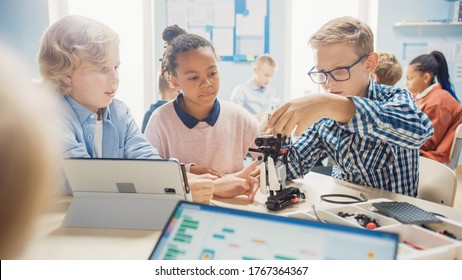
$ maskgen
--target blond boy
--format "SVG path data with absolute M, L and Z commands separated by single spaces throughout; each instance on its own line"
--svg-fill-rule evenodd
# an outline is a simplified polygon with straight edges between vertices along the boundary
M 268 113 L 274 109 L 280 104 L 274 88 L 269 84 L 277 68 L 277 62 L 269 55 L 265 54 L 259 56 L 254 63 L 253 68 L 253 77 L 246 82 L 235 87 L 231 96 L 231 101 L 240 105 L 253 115 L 258 116 L 265 113 Z
M 380 85 L 370 78 L 378 62 L 378 56 L 373 49 L 373 35 L 369 26 L 359 20 L 349 17 L 340 17 L 330 21 L 323 26 L 310 38 L 309 43 L 313 50 L 315 64 L 307 75 L 316 83 L 320 84 L 326 93 L 315 94 L 289 101 L 274 112 L 268 124 L 275 132 L 290 135 L 295 127 L 295 134 L 300 135 L 295 144 L 301 158 L 301 164 L 294 158 L 290 158 L 291 163 L 288 172 L 288 177 L 295 178 L 309 172 L 324 150 L 334 164 L 332 176 L 352 183 L 369 186 L 416 197 L 418 184 L 419 148 L 433 134 L 433 128 L 429 119 L 415 104 L 411 95 L 407 90 Z
M 402 73 L 402 68 L 398 60 L 394 54 L 386 52 L 378 52 L 379 60 L 377 66 L 372 74 L 372 77 L 377 83 L 386 85 L 393 86 L 401 79 Z

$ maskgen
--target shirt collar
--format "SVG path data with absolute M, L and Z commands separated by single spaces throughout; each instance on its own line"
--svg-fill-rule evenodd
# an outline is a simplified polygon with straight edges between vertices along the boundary
M 382 86 L 383 87 L 386 85 L 381 85 L 377 83 L 376 82 L 374 79 L 370 79 L 370 83 L 365 97 L 372 100 L 383 100 L 387 98 L 386 93 L 389 91 L 382 90 Z
M 179 94 L 175 100 L 173 102 L 174 108 L 178 116 L 185 125 L 190 129 L 194 128 L 200 121 L 205 122 L 211 126 L 214 126 L 217 120 L 220 113 L 220 105 L 218 99 L 215 100 L 212 110 L 208 116 L 202 120 L 199 120 L 187 113 L 180 105 L 180 101 L 183 97 L 184 98 L 182 94 Z
M 255 84 L 251 78 L 248 82 L 249 82 L 251 88 L 254 90 L 262 93 L 265 89 L 265 87 L 261 87 Z
M 92 115 L 96 114 L 94 113 L 89 110 L 80 104 L 76 101 L 70 96 L 66 96 L 63 98 L 65 98 L 74 111 L 78 118 L 80 122 L 83 122 Z M 108 120 L 110 115 L 110 111 L 109 106 L 104 108 L 100 109 L 102 117 L 102 120 Z
M 435 83 L 433 84 L 428 87 L 422 92 L 417 94 L 416 96 L 416 100 L 422 99 L 423 98 L 437 85 L 439 84 L 437 83 Z

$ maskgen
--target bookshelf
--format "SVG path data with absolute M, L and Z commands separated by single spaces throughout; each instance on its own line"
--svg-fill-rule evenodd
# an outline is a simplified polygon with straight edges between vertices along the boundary
M 420 36 L 427 35 L 432 36 L 437 35 L 441 35 L 441 33 L 448 35 L 458 35 L 462 34 L 462 22 L 441 22 L 411 21 L 407 22 L 405 21 L 403 22 L 396 22 L 393 26 L 396 30 L 407 35 L 415 35 Z
M 462 27 L 462 22 L 399 22 L 394 24 L 394 27 L 425 27 L 429 26 L 436 27 Z

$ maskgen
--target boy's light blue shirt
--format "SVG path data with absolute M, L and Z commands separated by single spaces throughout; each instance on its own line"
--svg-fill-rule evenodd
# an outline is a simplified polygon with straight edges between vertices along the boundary
M 262 88 L 255 85 L 250 78 L 248 81 L 240 85 L 236 86 L 232 93 L 231 97 L 231 101 L 240 105 L 253 115 L 258 115 L 264 113 L 269 113 L 281 104 L 281 100 L 277 98 L 275 90 L 272 86 L 268 85 L 269 86 Z
M 109 106 L 101 110 L 102 118 L 103 137 L 102 142 L 102 158 L 159 159 L 160 159 L 159 152 L 151 145 L 140 131 L 133 118 L 128 107 L 121 101 L 114 99 Z M 94 142 L 97 118 L 97 114 L 90 111 L 78 103 L 70 96 L 59 97 L 64 113 L 62 132 L 64 143 L 64 158 L 94 158 Z
M 352 183 L 374 187 L 410 196 L 417 196 L 417 189 L 419 182 L 419 149 L 432 135 L 434 130 L 431 121 L 416 105 L 411 95 L 407 90 L 378 84 L 371 80 L 367 93 L 365 98 L 354 96 L 350 97 L 354 102 L 357 112 L 347 124 L 341 124 L 331 119 L 323 118 L 305 130 L 303 134 L 294 144 L 300 155 L 305 175 L 317 161 L 324 150 L 334 163 L 332 176 Z M 298 178 L 302 173 L 294 157 L 290 154 L 288 175 L 291 178 Z

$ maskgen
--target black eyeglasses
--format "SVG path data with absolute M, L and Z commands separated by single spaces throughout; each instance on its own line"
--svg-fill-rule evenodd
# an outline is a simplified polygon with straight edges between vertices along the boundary
M 328 71 L 312 71 L 316 69 L 314 67 L 307 73 L 313 82 L 317 84 L 324 84 L 326 83 L 328 79 L 328 75 L 329 75 L 336 81 L 345 81 L 350 79 L 350 69 L 359 63 L 367 57 L 369 56 L 368 54 L 361 57 L 355 62 L 353 64 L 349 66 L 336 68 L 332 70 Z

